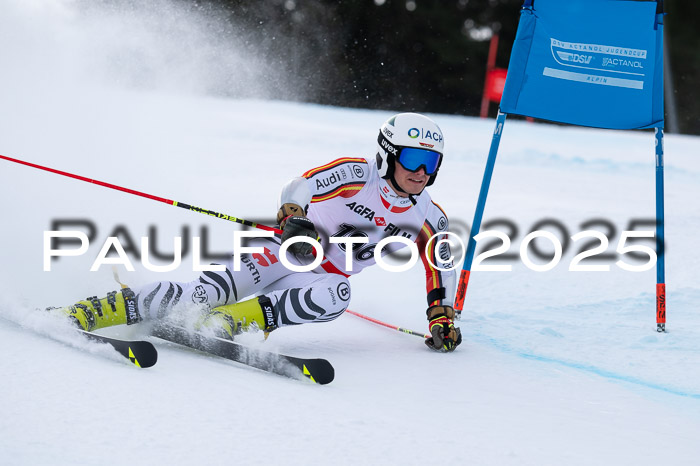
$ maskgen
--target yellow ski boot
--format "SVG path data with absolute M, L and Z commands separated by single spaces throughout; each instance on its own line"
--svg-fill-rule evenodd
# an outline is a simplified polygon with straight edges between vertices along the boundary
M 142 319 L 139 312 L 136 297 L 131 289 L 125 286 L 122 290 L 108 293 L 106 297 L 99 299 L 95 296 L 90 297 L 71 306 L 63 308 L 48 308 L 47 310 L 56 314 L 69 316 L 76 325 L 84 330 L 89 331 L 111 326 L 123 324 L 131 325 L 140 322 Z
M 277 328 L 277 315 L 270 299 L 262 295 L 255 298 L 237 303 L 217 307 L 205 314 L 198 322 L 196 326 L 197 330 L 206 329 L 213 330 L 217 337 L 233 340 L 235 335 L 245 331 L 257 329 L 263 330 L 267 334 Z

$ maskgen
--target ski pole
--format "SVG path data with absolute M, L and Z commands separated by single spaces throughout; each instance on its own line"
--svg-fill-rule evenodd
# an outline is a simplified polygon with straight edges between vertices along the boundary
M 212 216 L 251 227 L 282 234 L 282 230 L 235 217 L 230 215 L 224 214 L 194 206 L 181 202 L 171 200 L 123 187 L 59 170 L 0 155 L 1 159 L 64 176 L 120 191 L 139 196 L 185 209 L 195 212 Z
M 358 317 L 379 325 L 411 335 L 413 335 L 425 338 L 430 338 L 430 335 L 392 325 L 378 320 L 351 310 L 347 309 L 345 312 L 349 313 Z

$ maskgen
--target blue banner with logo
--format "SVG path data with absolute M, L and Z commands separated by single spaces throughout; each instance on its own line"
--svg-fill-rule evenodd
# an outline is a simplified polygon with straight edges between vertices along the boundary
M 528 0 L 522 11 L 516 38 L 513 47 L 500 110 L 507 114 L 517 114 L 577 125 L 615 129 L 629 129 L 663 127 L 663 26 L 656 16 L 657 1 L 602 0 Z

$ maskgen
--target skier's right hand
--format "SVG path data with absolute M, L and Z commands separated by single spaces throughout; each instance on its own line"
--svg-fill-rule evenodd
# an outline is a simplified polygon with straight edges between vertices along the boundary
M 278 222 L 283 232 L 281 238 L 283 243 L 289 239 L 298 236 L 306 236 L 319 241 L 319 236 L 312 221 L 307 218 L 304 211 L 299 205 L 288 203 L 282 206 L 278 212 L 277 217 Z M 314 250 L 311 244 L 303 242 L 297 242 L 290 246 L 290 250 L 295 254 L 308 255 Z
M 280 229 L 284 229 L 285 224 L 287 219 L 294 216 L 301 216 L 305 217 L 306 215 L 305 209 L 297 204 L 293 203 L 284 203 L 279 209 L 277 213 L 276 219 L 277 223 L 280 227 Z

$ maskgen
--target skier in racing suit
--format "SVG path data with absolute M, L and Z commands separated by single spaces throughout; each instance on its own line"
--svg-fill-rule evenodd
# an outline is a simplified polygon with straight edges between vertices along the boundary
M 381 251 L 382 257 L 407 245 L 400 242 L 415 242 L 426 271 L 427 315 L 431 337 L 425 340 L 430 348 L 441 351 L 453 351 L 461 342 L 461 332 L 454 325 L 453 300 L 456 280 L 448 243 L 440 242 L 448 228 L 447 216 L 423 189 L 434 182 L 441 163 L 444 144 L 442 132 L 432 120 L 420 114 L 402 113 L 391 118 L 380 127 L 376 159 L 342 158 L 308 171 L 287 183 L 280 194 L 277 222 L 284 233 L 280 235 L 253 238 L 246 247 L 257 250 L 240 254 L 240 266 L 235 268 L 234 257 L 215 271 L 206 271 L 197 279 L 188 283 L 164 281 L 149 284 L 132 291 L 126 287 L 101 299 L 93 297 L 58 311 L 68 314 L 82 329 L 91 330 L 117 324 L 133 324 L 145 319 L 158 319 L 167 316 L 173 308 L 195 308 L 203 314 L 197 325 L 215 330 L 221 336 L 233 338 L 236 333 L 255 327 L 269 332 L 283 326 L 334 320 L 347 309 L 352 295 L 348 277 L 375 263 L 375 246 L 386 238 L 389 242 Z M 315 260 L 321 263 L 312 270 L 301 272 L 291 270 L 280 261 L 281 244 L 293 238 L 299 241 L 289 245 L 286 259 L 295 267 L 307 266 Z M 317 255 L 309 240 L 320 240 L 324 257 Z

